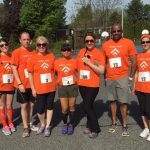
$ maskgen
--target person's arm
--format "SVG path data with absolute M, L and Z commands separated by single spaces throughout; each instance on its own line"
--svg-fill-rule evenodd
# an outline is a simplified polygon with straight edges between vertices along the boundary
M 15 65 L 11 65 L 14 76 L 17 84 L 18 84 L 18 87 L 21 93 L 22 91 L 24 93 L 25 92 L 25 88 L 19 77 L 19 75 L 17 70 L 17 66 Z
M 103 74 L 104 72 L 104 66 L 103 66 L 98 63 L 99 62 L 95 60 L 94 64 L 91 62 L 89 58 L 85 57 L 83 57 L 82 60 L 85 64 L 89 66 L 92 70 L 98 74 Z
M 29 82 L 31 87 L 32 93 L 33 96 L 36 97 L 36 91 L 33 80 L 33 76 L 32 73 L 29 72 Z

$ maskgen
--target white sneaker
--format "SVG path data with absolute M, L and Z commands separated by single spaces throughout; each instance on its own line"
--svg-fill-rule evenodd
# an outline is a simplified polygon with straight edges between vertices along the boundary
M 32 132 L 33 131 L 38 131 L 39 127 L 36 126 L 31 123 L 30 122 L 29 126 Z
M 149 135 L 146 140 L 150 142 L 150 135 Z
M 149 130 L 150 129 L 146 128 L 140 133 L 140 137 L 145 138 L 149 135 Z M 149 139 L 150 141 L 150 136 Z

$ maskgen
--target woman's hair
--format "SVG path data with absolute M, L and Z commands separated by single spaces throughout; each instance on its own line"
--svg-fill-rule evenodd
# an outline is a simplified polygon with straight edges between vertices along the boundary
M 5 39 L 1 39 L 0 42 L 3 42 L 8 43 Z
M 87 32 L 84 37 L 84 42 L 85 40 L 85 38 L 88 36 L 92 36 L 94 40 L 96 39 L 95 35 L 91 32 Z
M 36 47 L 37 47 L 37 45 L 41 41 L 47 44 L 47 50 L 46 50 L 46 53 L 48 50 L 49 49 L 49 42 L 48 42 L 48 39 L 45 37 L 44 36 L 39 36 L 36 38 Z M 37 49 L 37 48 L 36 49 Z

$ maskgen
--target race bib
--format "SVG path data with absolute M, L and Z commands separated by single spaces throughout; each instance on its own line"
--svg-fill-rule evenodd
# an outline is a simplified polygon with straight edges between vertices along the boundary
M 7 84 L 8 83 L 12 83 L 13 81 L 13 74 L 4 74 L 3 73 L 2 78 L 3 83 Z
M 139 72 L 138 75 L 138 81 L 141 82 L 149 82 L 150 80 L 150 72 Z
M 45 74 L 41 74 L 40 76 L 41 82 L 42 84 L 52 82 L 51 75 L 52 74 L 49 73 Z
M 90 78 L 90 71 L 86 70 L 80 70 L 80 79 L 82 79 L 89 80 Z
M 121 59 L 120 57 L 116 57 L 118 58 L 113 58 L 109 59 L 110 64 L 110 68 L 117 68 L 122 66 Z
M 27 69 L 24 69 L 25 78 L 29 78 L 29 71 L 28 73 Z
M 62 82 L 64 86 L 69 85 L 70 85 L 74 84 L 73 77 L 74 76 L 66 76 L 68 77 L 63 77 L 62 80 Z

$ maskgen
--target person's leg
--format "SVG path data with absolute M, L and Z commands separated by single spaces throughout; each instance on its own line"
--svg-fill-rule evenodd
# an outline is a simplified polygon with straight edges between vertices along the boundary
M 123 127 L 127 127 L 127 104 L 125 103 L 121 103 L 120 106 L 121 116 L 122 114 Z
M 116 125 L 117 118 L 116 117 L 117 105 L 116 101 L 111 101 L 110 104 L 111 110 L 112 120 L 112 124 L 115 125 Z

